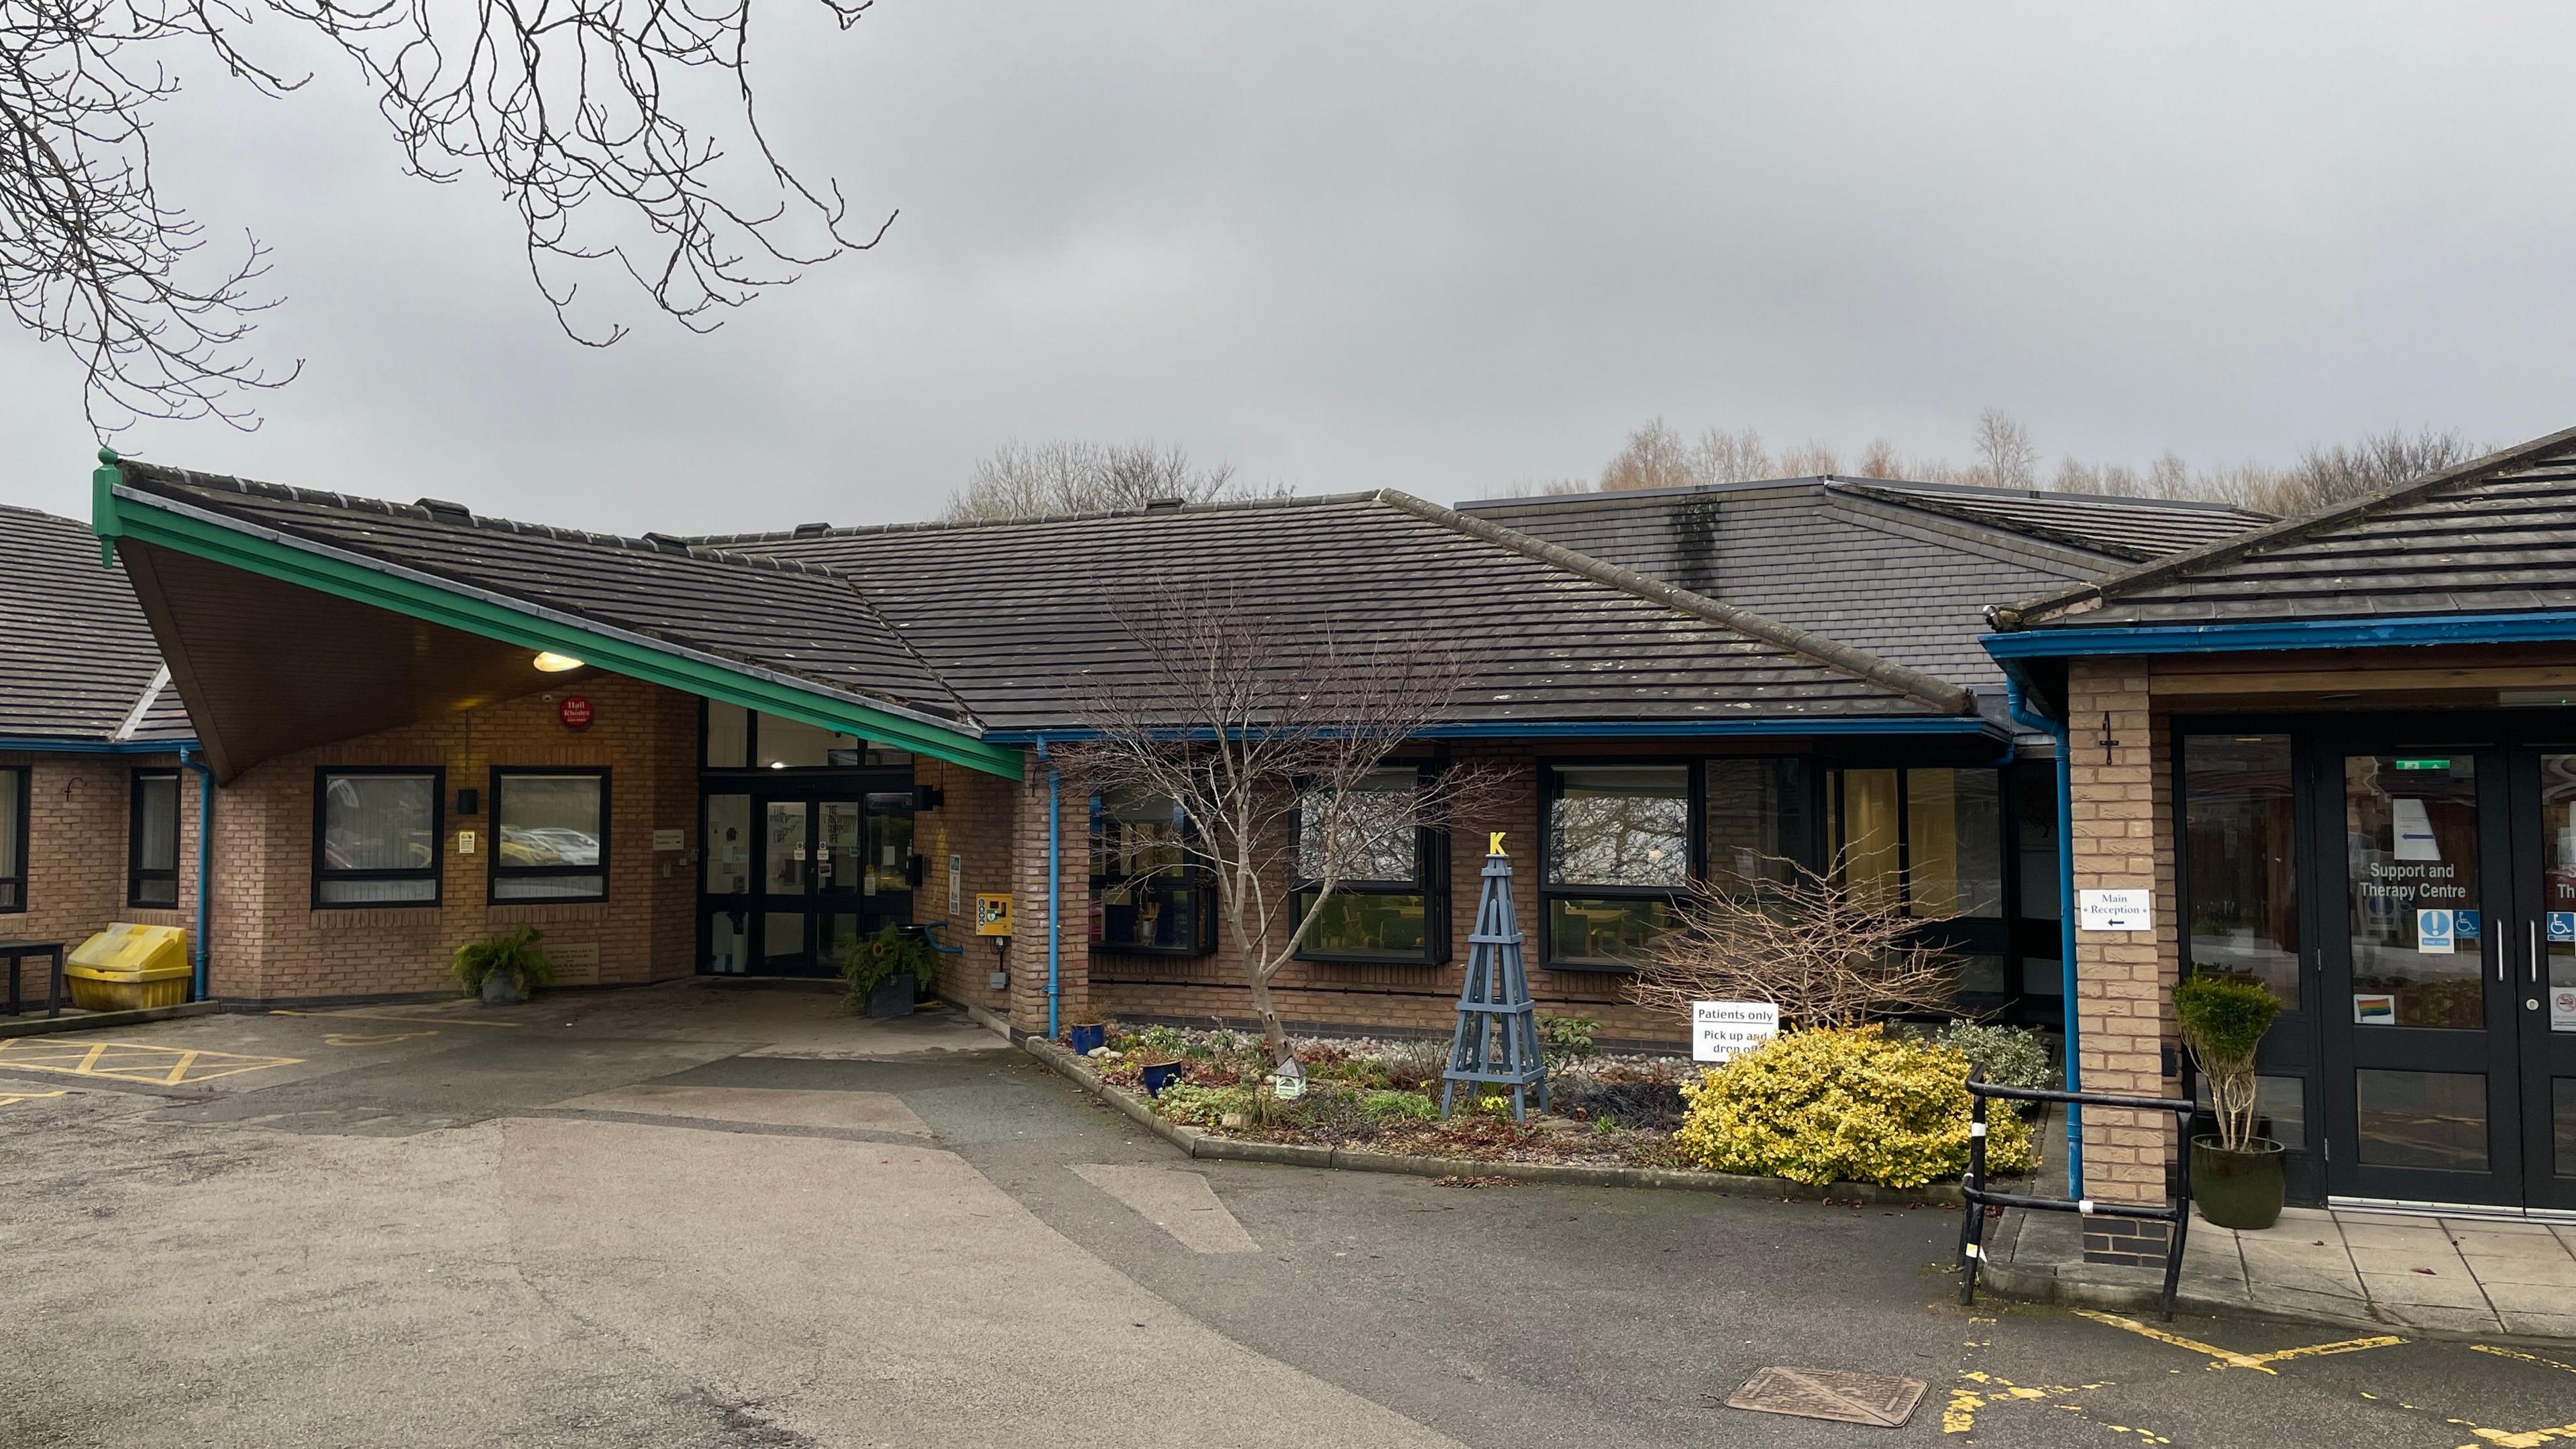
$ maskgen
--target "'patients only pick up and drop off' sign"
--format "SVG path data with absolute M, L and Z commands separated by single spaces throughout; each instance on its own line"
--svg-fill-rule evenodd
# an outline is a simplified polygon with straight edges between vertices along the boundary
M 1779 1008 L 1775 1003 L 1761 1002 L 1694 1001 L 1692 1013 L 1693 1061 L 1707 1063 L 1722 1063 L 1771 1039 L 1779 1032 Z

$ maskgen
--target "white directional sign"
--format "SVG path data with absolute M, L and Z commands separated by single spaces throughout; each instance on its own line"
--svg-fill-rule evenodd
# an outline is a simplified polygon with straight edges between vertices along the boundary
M 2153 930 L 2153 892 L 2149 889 L 2089 889 L 2079 891 L 2079 929 L 2086 931 L 2119 932 Z

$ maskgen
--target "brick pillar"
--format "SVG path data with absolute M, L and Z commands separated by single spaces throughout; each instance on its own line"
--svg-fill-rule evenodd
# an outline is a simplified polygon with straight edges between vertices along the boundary
M 1058 880 L 1060 923 L 1047 919 L 1050 767 L 1029 752 L 1025 784 L 1018 792 L 1011 874 L 1015 928 L 1009 1004 L 1010 1020 L 1015 1029 L 1043 1033 L 1047 1026 L 1047 966 L 1051 925 L 1058 964 L 1060 1022 L 1065 1025 L 1089 1020 L 1093 1010 L 1088 972 L 1089 907 L 1089 789 L 1070 775 L 1058 780 Z
M 2085 1090 L 2171 1096 L 2179 1087 L 2163 1074 L 2170 992 L 2177 966 L 2171 801 L 2164 732 L 2149 705 L 2150 662 L 2139 658 L 2071 661 L 2068 687 L 2072 805 L 2070 826 L 2076 889 L 2150 889 L 2155 897 L 2153 931 L 2076 933 L 2080 1083 Z M 2174 1134 L 2171 1116 L 2093 1108 L 2085 1112 L 2084 1175 L 2087 1194 L 2099 1200 L 2163 1203 Z

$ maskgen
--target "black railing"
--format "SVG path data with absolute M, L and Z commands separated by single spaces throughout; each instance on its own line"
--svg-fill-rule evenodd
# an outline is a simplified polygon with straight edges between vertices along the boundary
M 2177 1117 L 2177 1141 L 2187 1153 L 2192 1115 L 2199 1109 L 2193 1101 L 2091 1092 L 2071 1092 L 2009 1087 L 1986 1083 L 1972 1070 L 1967 1084 L 1973 1100 L 1969 1166 L 1962 1184 L 1964 1216 L 1960 1234 L 1961 1305 L 1973 1305 L 1980 1264 L 1984 1261 L 1983 1226 L 1989 1206 L 2166 1222 L 2170 1224 L 2162 1298 L 2162 1317 L 2171 1321 L 2182 1262 L 2191 1203 L 2188 1170 L 2182 1173 L 2170 1206 L 2149 1206 L 1991 1192 L 1986 1187 L 1987 1101 L 1998 1098 L 2013 1102 L 2032 1101 L 2174 1113 Z

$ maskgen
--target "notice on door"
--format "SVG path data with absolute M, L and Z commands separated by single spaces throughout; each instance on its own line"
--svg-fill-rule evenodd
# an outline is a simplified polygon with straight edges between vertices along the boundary
M 2416 914 L 2418 952 L 2422 954 L 2453 954 L 2455 950 L 2457 918 L 2454 912 L 2447 909 L 2419 909 Z
M 1722 1063 L 1771 1039 L 1779 1032 L 1779 1008 L 1775 1003 L 1761 1002 L 1694 1001 L 1692 1019 L 1693 1060 L 1697 1062 Z
M 2148 889 L 2092 889 L 2079 891 L 2079 930 L 2091 932 L 2126 932 L 2153 930 L 2153 892 Z

